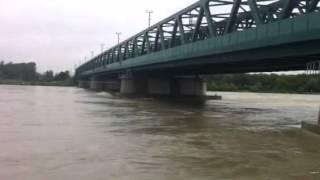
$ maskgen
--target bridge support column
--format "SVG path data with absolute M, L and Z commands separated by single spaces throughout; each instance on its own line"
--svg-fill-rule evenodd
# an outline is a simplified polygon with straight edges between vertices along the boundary
M 107 80 L 103 82 L 103 90 L 109 92 L 118 92 L 120 91 L 121 83 L 120 81 L 116 80 Z
M 126 95 L 137 95 L 146 94 L 147 85 L 147 81 L 143 79 L 128 77 L 126 76 L 121 78 L 120 93 Z
M 136 78 L 126 75 L 124 75 L 121 79 L 120 93 L 126 95 L 143 95 L 166 96 L 187 96 L 202 97 L 206 96 L 206 92 L 207 88 L 206 83 L 203 79 L 197 77 L 187 78 L 178 78 L 156 79 L 157 78 L 143 79 Z
M 148 94 L 153 95 L 177 96 L 197 96 L 202 97 L 206 95 L 206 92 L 207 88 L 206 83 L 203 79 L 199 78 L 174 78 L 170 79 L 149 79 L 148 82 Z
M 97 77 L 94 76 L 90 78 L 90 90 L 98 91 L 102 91 L 103 89 L 103 84 L 105 84 L 101 81 L 99 81 Z
M 78 87 L 81 88 L 90 89 L 90 81 L 86 80 L 80 80 L 78 83 Z
M 84 80 L 79 80 L 78 83 L 78 87 L 81 88 L 85 88 L 85 89 L 89 88 L 88 81 Z
M 184 96 L 206 96 L 207 88 L 207 83 L 203 79 L 196 77 L 194 78 L 188 78 L 178 79 L 179 89 L 179 94 L 177 95 Z

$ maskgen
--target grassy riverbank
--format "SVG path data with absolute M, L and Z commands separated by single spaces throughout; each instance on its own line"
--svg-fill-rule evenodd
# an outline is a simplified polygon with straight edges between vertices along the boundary
M 218 75 L 212 76 L 208 78 L 208 91 L 230 91 L 245 92 L 278 93 L 288 93 L 311 94 L 320 94 L 320 77 L 314 76 L 310 76 L 302 74 L 296 75 L 288 75 L 266 74 L 236 74 L 232 75 Z

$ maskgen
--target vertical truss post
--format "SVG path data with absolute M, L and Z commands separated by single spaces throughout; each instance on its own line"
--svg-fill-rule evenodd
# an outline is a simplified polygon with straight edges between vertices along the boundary
M 206 18 L 208 24 L 209 34 L 210 37 L 216 36 L 215 26 L 212 18 L 211 13 L 209 9 L 209 2 L 207 2 L 203 4 L 202 7 L 204 11 L 204 14 Z
M 143 36 L 142 47 L 141 46 L 140 54 L 142 54 L 143 56 L 145 49 L 145 47 L 147 39 L 147 32 L 145 32 Z
M 106 59 L 106 63 L 107 65 L 110 64 L 110 51 L 107 51 Z
M 112 57 L 111 60 L 113 64 L 115 61 L 115 48 L 113 48 L 112 51 Z
M 99 68 L 99 57 L 96 57 L 95 60 L 96 64 L 96 68 Z
M 146 32 L 146 41 L 147 49 L 147 53 L 151 53 L 151 50 L 149 36 L 149 32 Z
M 263 24 L 263 20 L 262 20 L 260 12 L 257 6 L 256 0 L 248 0 L 249 5 L 251 10 L 251 12 L 254 18 L 257 25 Z
M 275 21 L 275 17 L 274 19 L 273 14 L 272 12 L 268 12 L 268 21 L 271 22 Z
M 155 40 L 154 47 L 154 51 L 158 51 L 159 43 L 159 37 L 160 35 L 158 27 L 157 30 Z
M 199 36 L 199 33 L 202 21 L 204 15 L 204 11 L 202 7 L 200 5 L 200 8 L 197 20 L 194 31 L 192 37 L 192 42 L 196 41 L 198 36 Z
M 106 55 L 105 51 L 102 55 L 102 66 L 105 67 L 106 65 Z
M 234 0 L 234 3 L 231 11 L 230 16 L 227 21 L 227 23 L 225 29 L 225 34 L 232 32 L 234 25 L 236 21 L 238 11 L 240 7 L 241 3 L 242 0 Z
M 135 57 L 136 56 L 137 42 L 136 37 L 134 37 L 133 42 L 132 48 L 131 57 Z
M 121 62 L 121 56 L 122 52 L 121 51 L 121 46 L 123 45 L 118 45 L 117 50 L 118 54 L 117 52 L 117 57 L 116 61 L 119 62 Z
M 147 53 L 150 53 L 150 45 L 148 32 L 145 32 L 144 36 L 141 50 L 141 54 L 144 54 L 145 50 L 146 49 L 147 49 Z M 144 47 L 147 46 L 147 48 Z
M 298 0 L 283 0 L 283 10 L 281 14 L 280 19 L 284 19 L 289 18 L 295 6 L 297 6 L 298 2 Z
M 111 64 L 111 51 L 109 49 L 107 57 L 107 64 Z
M 307 12 L 309 13 L 315 11 L 317 7 L 317 5 L 319 2 L 319 0 L 310 0 L 309 3 L 308 7 L 307 8 Z
M 186 41 L 184 30 L 184 26 L 183 25 L 181 16 L 177 16 L 177 18 L 176 18 L 178 22 L 180 36 L 181 40 L 181 44 L 185 44 L 185 39 Z
M 166 49 L 165 41 L 164 34 L 162 27 L 162 25 L 159 25 L 158 27 L 159 33 L 161 44 L 161 49 Z
M 136 57 L 139 56 L 139 52 L 138 41 L 138 37 L 135 38 L 135 44 L 134 42 L 135 45 L 134 55 L 135 54 L 134 56 Z
M 176 44 L 176 37 L 178 25 L 178 21 L 176 19 L 174 25 L 172 35 L 170 42 L 170 48 L 174 47 Z
M 129 58 L 129 41 L 126 41 L 125 43 L 125 47 L 124 51 L 123 60 L 127 60 L 125 59 Z

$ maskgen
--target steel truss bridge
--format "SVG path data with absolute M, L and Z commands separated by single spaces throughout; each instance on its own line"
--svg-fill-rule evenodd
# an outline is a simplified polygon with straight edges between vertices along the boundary
M 85 79 L 94 76 L 103 76 L 107 78 L 116 78 L 120 75 L 130 72 L 135 74 L 150 75 L 187 75 L 254 72 L 300 70 L 305 69 L 307 63 L 320 59 L 320 5 L 319 0 L 201 0 L 171 16 L 100 54 L 76 69 L 76 75 L 78 79 Z

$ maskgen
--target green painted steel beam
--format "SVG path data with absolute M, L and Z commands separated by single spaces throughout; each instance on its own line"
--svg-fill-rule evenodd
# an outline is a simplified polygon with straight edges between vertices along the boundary
M 196 24 L 195 23 L 195 27 L 192 37 L 192 42 L 195 42 L 197 40 L 197 36 L 199 36 L 199 32 L 202 20 L 204 16 L 204 12 L 203 8 L 200 8 L 199 13 Z
M 307 12 L 311 12 L 315 11 L 319 2 L 319 0 L 310 0 L 308 7 Z
M 263 19 L 262 21 L 261 15 L 258 9 L 256 0 L 248 0 L 249 5 L 251 10 L 251 13 L 255 20 L 257 24 L 258 25 L 264 24 L 263 23 Z
M 281 15 L 281 19 L 289 18 L 291 14 L 293 9 L 295 8 L 293 7 L 296 7 L 299 2 L 299 0 L 283 0 L 283 10 Z
M 215 25 L 212 19 L 210 11 L 208 6 L 208 2 L 202 6 L 203 11 L 204 9 L 204 14 L 206 18 L 208 25 L 209 33 L 210 37 L 212 37 L 216 36 Z
M 232 9 L 230 13 L 230 17 L 228 18 L 226 27 L 225 28 L 225 33 L 229 33 L 232 32 L 232 29 L 235 23 L 237 14 L 240 7 L 241 3 L 242 0 L 234 0 L 234 3 Z
M 181 44 L 185 44 L 186 38 L 185 39 L 184 27 L 183 26 L 181 17 L 179 16 L 177 19 L 178 24 L 179 28 L 180 36 L 181 40 Z

